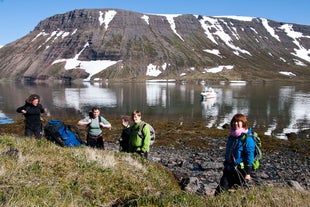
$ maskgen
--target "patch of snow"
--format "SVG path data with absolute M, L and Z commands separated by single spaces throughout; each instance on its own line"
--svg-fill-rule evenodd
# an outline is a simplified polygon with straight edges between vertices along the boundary
M 62 39 L 65 38 L 65 37 L 70 35 L 70 32 L 63 32 L 62 37 L 61 35 Z
M 214 49 L 210 50 L 208 49 L 204 49 L 206 50 L 202 50 L 204 51 L 211 54 L 221 57 L 223 57 L 220 55 L 220 51 L 218 49 Z
M 240 16 L 215 16 L 213 17 L 220 18 L 226 18 L 233 19 L 241 21 L 251 21 L 255 18 L 254 17 Z
M 215 40 L 214 35 L 218 36 L 227 46 L 234 50 L 233 54 L 239 55 L 239 52 L 252 56 L 249 52 L 234 45 L 233 45 L 231 37 L 226 33 L 225 32 L 223 28 L 220 24 L 218 19 L 203 16 L 203 18 L 199 21 L 207 36 L 210 40 L 216 44 L 218 44 Z
M 279 41 L 280 41 L 280 39 L 278 35 L 276 35 L 274 30 L 270 25 L 269 27 L 268 20 L 264 18 L 261 18 L 262 22 L 263 25 L 269 34 L 273 37 Z
M 140 18 L 143 19 L 149 26 L 149 16 L 145 15 L 144 15 Z
M 251 27 L 249 28 L 257 34 L 260 34 L 253 28 Z
M 102 12 L 103 11 L 99 11 L 99 17 L 98 19 L 100 23 L 100 27 L 103 23 L 105 25 L 105 29 L 107 30 L 109 23 L 113 20 L 114 16 L 118 13 L 114 10 L 109 10 L 104 13 Z M 104 18 L 103 15 L 103 13 L 104 14 Z
M 299 60 L 295 59 L 294 60 L 295 64 L 301 66 L 308 66 L 306 64 Z
M 149 76 L 154 76 L 156 77 L 162 73 L 159 68 L 158 66 L 151 64 L 150 63 L 147 67 L 147 70 L 146 75 Z
M 180 76 L 185 76 L 187 74 L 185 73 L 181 73 Z
M 150 79 L 145 81 L 148 83 L 161 82 L 176 82 L 176 79 Z
M 296 76 L 294 73 L 290 72 L 280 71 L 279 73 L 283 75 L 290 76 Z
M 70 34 L 73 35 L 77 32 L 77 29 L 76 29 Z
M 69 59 L 61 59 L 55 60 L 51 65 L 62 62 L 66 62 L 65 67 L 66 70 L 81 68 L 79 69 L 86 69 L 84 70 L 91 75 L 87 76 L 89 77 L 83 80 L 88 81 L 89 81 L 92 76 L 98 73 L 112 65 L 116 64 L 118 61 L 103 60 L 91 61 L 82 61 L 78 60 L 79 56 L 84 50 L 85 48 L 89 46 L 89 45 L 88 41 L 84 46 L 82 50 L 73 58 Z
M 174 18 L 179 16 L 181 15 L 176 15 L 170 14 L 172 15 L 164 15 L 168 21 L 170 25 L 171 28 L 176 35 L 183 41 L 185 40 L 181 37 L 181 36 L 176 30 L 176 26 L 174 20 Z
M 232 65 L 226 65 L 224 66 L 220 66 L 212 68 L 207 69 L 203 69 L 208 73 L 218 73 L 225 69 L 229 69 L 227 70 L 233 69 L 234 66 Z
M 287 34 L 287 35 L 293 39 L 293 42 L 296 46 L 297 44 L 298 49 L 294 49 L 295 53 L 292 53 L 293 55 L 298 57 L 309 62 L 310 62 L 310 49 L 307 49 L 302 46 L 298 40 L 298 38 L 310 38 L 310 36 L 304 36 L 301 32 L 297 32 L 293 30 L 293 25 L 291 24 L 285 24 L 281 26 L 280 29 L 284 30 Z
M 34 39 L 33 38 L 31 42 L 35 41 L 38 37 L 42 36 L 46 36 L 49 34 L 47 33 L 43 31 L 39 33 L 39 35 L 38 33 Z
M 199 20 L 199 21 L 201 25 L 204 30 L 204 31 L 207 36 L 207 38 L 217 45 L 218 45 L 218 44 L 213 36 L 213 33 L 208 30 L 210 29 L 211 31 L 212 27 L 210 26 L 215 23 L 215 19 L 210 18 L 208 19 L 211 24 L 211 25 L 210 25 L 205 22 L 207 19 L 207 17 L 203 17 L 203 18 Z M 198 16 L 195 17 L 198 18 Z
M 165 62 L 162 66 L 162 69 L 165 70 L 166 70 L 168 64 L 166 63 Z

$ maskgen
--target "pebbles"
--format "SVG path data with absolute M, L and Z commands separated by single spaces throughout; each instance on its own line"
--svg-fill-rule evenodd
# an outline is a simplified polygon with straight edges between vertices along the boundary
M 212 139 L 212 147 L 205 149 L 197 149 L 185 147 L 182 149 L 178 149 L 173 147 L 157 146 L 152 145 L 148 160 L 159 163 L 171 170 L 180 184 L 183 190 L 194 193 L 208 195 L 212 195 L 221 178 L 222 174 L 225 149 L 226 148 L 220 147 L 223 141 L 222 139 Z M 278 151 L 268 153 L 263 150 L 263 157 L 260 168 L 256 171 L 252 173 L 252 185 L 262 185 L 290 187 L 300 190 L 310 190 L 310 158 L 294 152 L 282 152 Z M 117 150 L 118 146 L 108 142 L 108 148 Z

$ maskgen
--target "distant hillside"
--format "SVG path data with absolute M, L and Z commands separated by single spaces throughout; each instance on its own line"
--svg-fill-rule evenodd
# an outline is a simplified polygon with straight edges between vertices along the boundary
M 277 22 L 261 18 L 241 17 L 212 17 L 188 14 L 180 15 L 153 15 L 115 9 L 87 9 L 71 11 L 63 14 L 58 14 L 42 21 L 27 35 L 5 46 L 0 49 L 0 79 L 29 80 L 47 80 L 51 79 L 70 80 L 79 79 L 94 80 L 95 78 L 120 80 L 127 79 L 164 79 L 168 78 L 183 79 L 250 80 L 282 80 L 305 81 L 310 80 L 310 26 Z

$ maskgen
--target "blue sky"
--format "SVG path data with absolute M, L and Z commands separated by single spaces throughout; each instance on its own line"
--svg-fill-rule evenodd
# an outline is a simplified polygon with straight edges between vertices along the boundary
M 144 13 L 153 14 L 200 14 L 206 16 L 227 16 L 233 15 L 242 16 L 259 17 L 286 23 L 294 23 L 310 25 L 310 0 L 221 0 L 109 0 L 111 1 L 103 0 L 0 0 L 0 45 L 4 45 L 20 38 L 28 34 L 42 20 L 54 15 L 64 13 L 75 9 L 94 8 L 113 8 L 122 9 Z

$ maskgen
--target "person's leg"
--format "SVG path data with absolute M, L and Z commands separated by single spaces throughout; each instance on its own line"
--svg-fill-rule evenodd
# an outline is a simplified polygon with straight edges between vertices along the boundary
M 104 149 L 104 144 L 103 137 L 101 137 L 97 138 L 97 140 L 96 147 L 100 149 Z
M 34 134 L 37 139 L 41 139 L 42 137 L 42 127 L 40 127 L 42 126 L 38 127 L 33 130 Z
M 26 126 L 25 127 L 25 135 L 26 137 L 30 137 L 34 134 L 33 133 L 32 129 Z
M 220 184 L 217 187 L 215 191 L 215 196 L 220 194 L 221 193 L 225 192 L 223 191 L 227 191 L 232 187 L 234 180 L 234 167 L 230 165 L 225 165 L 223 171 L 223 175 L 220 180 Z
M 96 147 L 96 139 L 92 138 L 89 138 L 87 135 L 87 146 L 95 148 L 93 147 Z
M 220 184 L 217 187 L 215 191 L 215 196 L 216 196 L 226 191 L 228 191 L 228 190 L 230 187 L 230 181 L 229 183 L 230 178 L 228 173 L 224 171 L 223 174 L 223 175 L 220 180 Z

